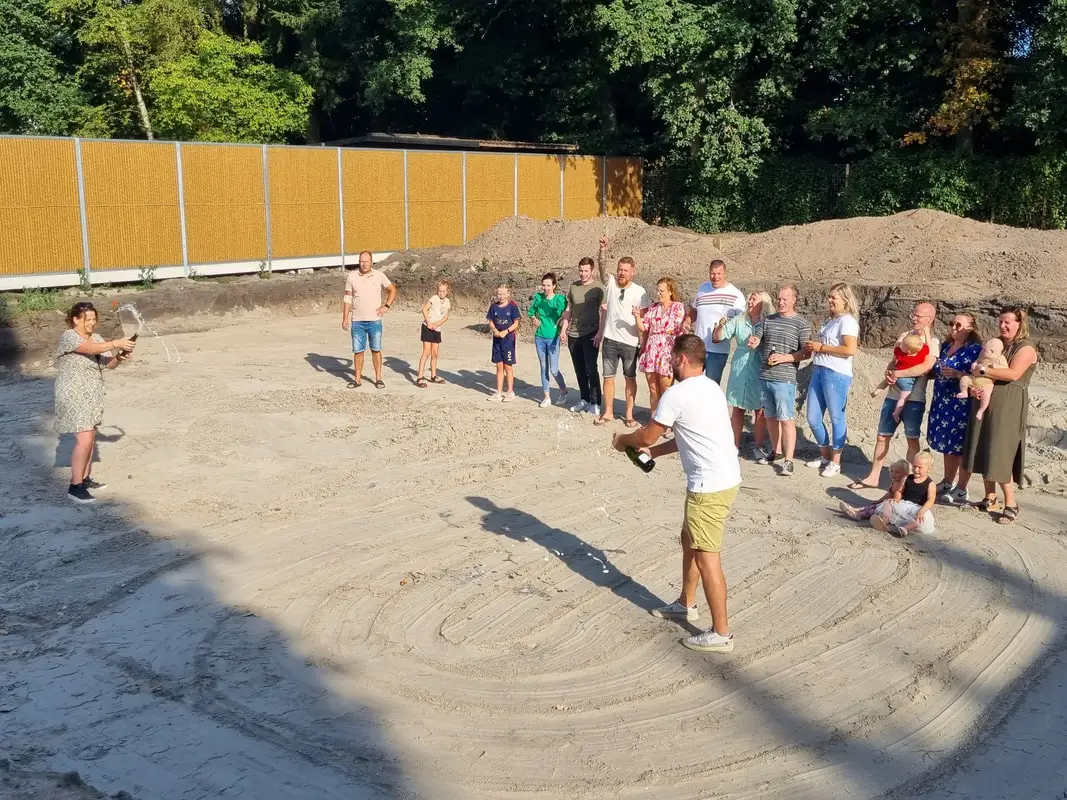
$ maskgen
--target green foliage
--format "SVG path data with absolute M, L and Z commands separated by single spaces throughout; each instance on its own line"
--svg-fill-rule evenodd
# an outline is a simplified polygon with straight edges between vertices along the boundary
M 93 285 L 90 278 L 88 270 L 83 266 L 78 269 L 77 272 L 79 279 L 78 284 L 79 290 L 82 294 L 89 295 L 93 295 Z
M 202 140 L 226 142 L 283 142 L 304 132 L 313 95 L 311 87 L 298 75 L 275 67 L 264 60 L 262 46 L 257 43 L 237 41 L 227 36 L 208 31 L 200 35 L 194 51 L 153 70 L 150 74 L 155 122 L 158 135 L 181 140 Z
M 13 322 L 13 317 L 10 306 L 5 296 L 0 295 L 0 327 L 10 327 Z
M 843 211 L 849 216 L 890 214 L 909 208 L 932 208 L 959 215 L 984 216 L 987 189 L 984 184 L 990 165 L 979 159 L 929 149 L 913 151 L 909 150 L 884 151 L 857 163 L 853 168 L 843 199 Z
M 140 268 L 138 272 L 138 289 L 143 291 L 152 288 L 155 278 L 155 267 L 146 266 Z
M 53 289 L 47 289 L 25 288 L 18 296 L 16 307 L 17 311 L 23 313 L 28 312 L 57 310 L 62 300 L 59 290 Z
M 258 278 L 263 280 L 270 279 L 272 275 L 272 271 L 265 261 L 261 261 L 258 268 Z

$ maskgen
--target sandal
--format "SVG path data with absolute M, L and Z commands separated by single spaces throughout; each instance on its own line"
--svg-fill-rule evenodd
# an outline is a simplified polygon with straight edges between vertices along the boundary
M 595 420 L 593 424 L 598 427 L 606 425 L 609 423 L 614 421 L 614 417 L 610 418 L 601 416 Z
M 430 378 L 430 382 L 436 384 L 445 384 L 446 382 L 445 380 L 436 375 L 435 375 Z
M 420 376 L 415 380 L 415 385 L 419 388 L 427 388 L 428 385 L 426 379 Z
M 989 513 L 996 513 L 1004 510 L 1000 503 L 999 499 L 996 495 L 984 497 L 980 502 L 974 504 L 974 508 L 982 512 Z
M 998 523 L 1006 525 L 1011 524 L 1017 519 L 1020 510 L 1018 506 L 1006 506 L 997 520 Z
M 384 381 L 380 380 L 375 380 L 374 384 L 377 389 L 381 389 L 385 387 L 385 385 Z
M 631 429 L 640 428 L 640 423 L 634 419 L 630 419 L 623 419 L 622 421 L 625 427 Z
M 352 389 L 361 388 L 362 384 L 362 382 L 352 382 L 347 384 L 347 389 Z

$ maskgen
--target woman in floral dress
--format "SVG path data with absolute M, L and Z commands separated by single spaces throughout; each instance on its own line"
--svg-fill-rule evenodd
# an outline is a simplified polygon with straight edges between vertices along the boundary
M 960 390 L 959 378 L 965 374 L 969 374 L 982 349 L 982 342 L 973 314 L 957 314 L 950 327 L 949 334 L 941 346 L 939 358 L 934 367 L 935 380 L 927 427 L 927 439 L 932 450 L 942 454 L 944 463 L 944 477 L 937 487 L 938 501 L 950 504 L 967 504 L 969 500 L 966 486 L 970 475 L 961 469 L 962 454 L 968 426 L 969 400 L 955 397 Z
M 657 284 L 657 302 L 637 318 L 637 324 L 643 340 L 643 344 L 637 366 L 639 371 L 645 374 L 649 389 L 651 413 L 655 413 L 660 397 L 672 383 L 673 371 L 671 363 L 672 351 L 676 337 L 682 333 L 686 310 L 684 305 L 679 299 L 680 293 L 676 282 L 670 278 L 661 278 Z

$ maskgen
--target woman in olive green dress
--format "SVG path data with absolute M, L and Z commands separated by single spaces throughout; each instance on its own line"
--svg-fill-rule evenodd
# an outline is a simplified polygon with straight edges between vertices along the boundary
M 55 405 L 55 432 L 61 434 L 74 434 L 75 442 L 71 463 L 72 477 L 67 497 L 76 502 L 89 504 L 95 500 L 89 489 L 106 488 L 89 477 L 97 427 L 102 423 L 104 392 L 102 369 L 113 369 L 134 350 L 135 342 L 129 339 L 106 341 L 95 331 L 98 322 L 96 308 L 89 302 L 75 303 L 67 315 L 69 329 L 62 334 L 56 354 Z
M 1009 524 L 1018 517 L 1019 509 L 1015 496 L 1016 485 L 1022 482 L 1029 403 L 1028 386 L 1038 358 L 1037 350 L 1029 338 L 1027 311 L 1018 307 L 1002 309 L 998 324 L 1008 368 L 980 367 L 976 361 L 972 373 L 993 379 L 994 385 L 989 406 L 981 420 L 977 419 L 978 400 L 971 398 L 967 434 L 964 449 L 963 469 L 983 475 L 985 488 L 985 498 L 976 506 L 981 510 L 1000 513 L 998 523 Z M 1001 507 L 996 491 L 997 483 L 1001 486 L 1005 501 Z

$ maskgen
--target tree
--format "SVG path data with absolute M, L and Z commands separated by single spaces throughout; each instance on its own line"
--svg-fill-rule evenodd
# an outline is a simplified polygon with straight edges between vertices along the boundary
M 313 98 L 313 90 L 299 75 L 275 67 L 264 60 L 262 48 L 258 43 L 237 41 L 223 34 L 205 30 L 198 38 L 194 52 L 160 66 L 149 72 L 156 129 L 162 135 L 173 139 L 231 142 L 281 142 L 301 138 L 307 127 L 308 112 Z
M 66 135 L 76 132 L 87 111 L 85 99 L 76 81 L 72 37 L 47 14 L 43 0 L 0 0 L 0 131 L 15 134 Z

